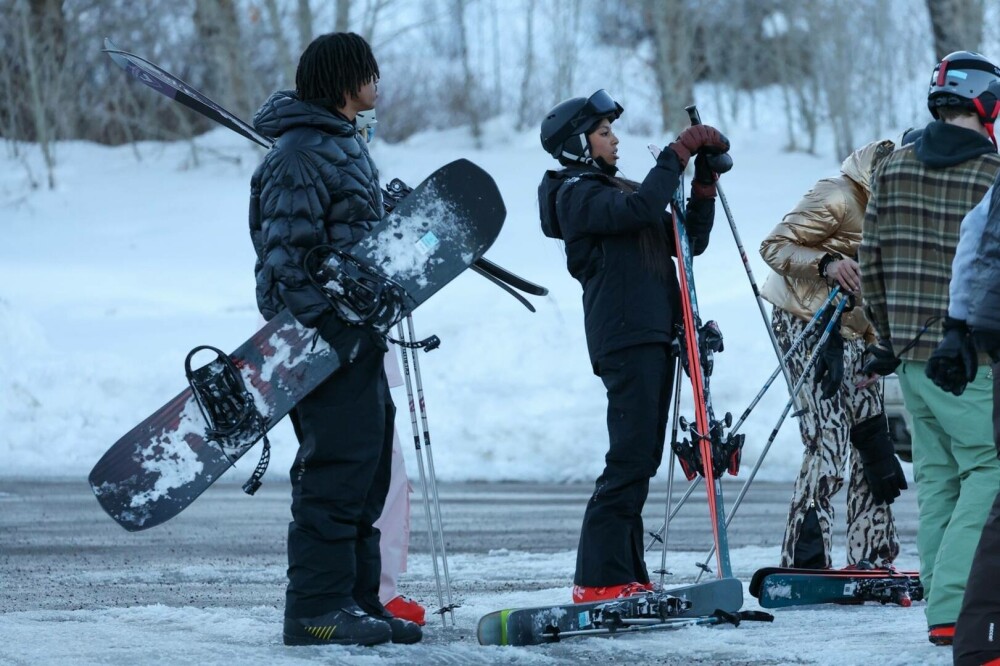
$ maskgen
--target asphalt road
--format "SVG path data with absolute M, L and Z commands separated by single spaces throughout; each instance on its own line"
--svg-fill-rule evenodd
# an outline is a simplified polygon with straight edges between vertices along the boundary
M 286 563 L 285 542 L 290 500 L 289 486 L 274 473 L 253 499 L 243 495 L 237 482 L 220 481 L 176 519 L 145 532 L 127 533 L 102 512 L 84 480 L 0 479 L 0 608 L 4 612 L 161 604 L 172 606 L 216 607 L 283 606 L 283 587 L 279 577 Z M 591 485 L 485 484 L 440 484 L 442 510 L 449 556 L 484 555 L 504 549 L 542 554 L 573 551 Z M 752 487 L 729 530 L 730 547 L 754 546 L 773 547 L 777 559 L 791 489 L 790 484 L 758 483 Z M 669 539 L 671 549 L 698 552 L 711 546 L 704 492 L 699 488 L 672 522 Z M 903 549 L 915 552 L 916 498 L 912 489 L 894 503 Z M 426 553 L 428 546 L 419 491 L 413 495 L 411 553 Z M 480 594 L 492 586 L 506 590 L 532 589 L 569 583 L 556 577 L 549 581 L 535 579 L 530 582 L 464 582 Z M 647 529 L 662 524 L 666 486 L 653 485 L 645 514 Z M 725 493 L 730 504 L 739 490 L 739 483 L 725 482 Z M 430 582 L 425 579 L 426 590 L 406 590 L 412 595 L 431 592 Z M 678 499 L 686 486 L 673 488 Z M 843 543 L 843 526 L 838 524 L 839 540 Z M 836 518 L 842 524 L 843 509 Z M 270 575 L 253 575 L 266 570 Z

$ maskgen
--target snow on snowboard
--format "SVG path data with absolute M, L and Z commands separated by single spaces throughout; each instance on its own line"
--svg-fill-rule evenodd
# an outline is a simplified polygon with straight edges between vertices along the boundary
M 349 328 L 333 347 L 294 319 L 286 309 L 228 356 L 211 347 L 197 347 L 186 360 L 188 379 L 199 391 L 187 388 L 117 441 L 94 466 L 88 480 L 103 509 L 127 531 L 140 531 L 157 525 L 180 513 L 227 470 L 289 412 L 296 403 L 351 358 L 361 336 L 373 335 L 364 323 Z M 439 169 L 418 186 L 347 255 L 334 253 L 323 259 L 321 283 L 337 292 L 342 277 L 354 278 L 355 298 L 374 295 L 373 307 L 358 318 L 374 317 L 382 333 L 482 257 L 498 236 L 507 213 L 494 179 L 470 161 L 458 160 Z M 194 353 L 216 352 L 216 359 L 199 368 L 191 369 Z M 358 315 L 341 306 L 342 316 Z
M 752 577 L 749 589 L 752 596 L 756 597 L 763 608 L 777 608 L 790 606 L 833 603 L 854 604 L 869 602 L 889 603 L 907 607 L 914 601 L 923 600 L 924 592 L 917 572 L 876 569 L 824 570 L 774 567 L 758 569 Z

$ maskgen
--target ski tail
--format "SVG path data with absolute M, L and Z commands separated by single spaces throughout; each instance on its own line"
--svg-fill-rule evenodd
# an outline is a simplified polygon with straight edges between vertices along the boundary
M 110 39 L 105 38 L 103 51 L 122 69 L 139 81 L 165 96 L 179 103 L 238 133 L 265 148 L 270 148 L 275 140 L 259 133 L 244 121 L 232 114 L 197 90 L 150 61 L 118 48 Z
M 514 288 L 531 295 L 540 296 L 546 296 L 549 290 L 543 286 L 534 283 L 490 261 L 484 257 L 476 260 L 476 265 L 484 272 Z

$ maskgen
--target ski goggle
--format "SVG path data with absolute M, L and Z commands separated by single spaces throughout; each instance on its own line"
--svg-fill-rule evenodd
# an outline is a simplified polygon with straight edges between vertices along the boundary
M 605 89 L 600 89 L 590 96 L 579 113 L 580 117 L 592 118 L 596 116 L 605 117 L 611 117 L 616 120 L 624 111 L 623 107 L 619 104 L 609 95 Z
M 374 109 L 367 111 L 359 111 L 356 115 L 356 124 L 358 133 L 365 139 L 366 143 L 370 143 L 375 135 L 375 127 L 377 123 L 376 117 Z

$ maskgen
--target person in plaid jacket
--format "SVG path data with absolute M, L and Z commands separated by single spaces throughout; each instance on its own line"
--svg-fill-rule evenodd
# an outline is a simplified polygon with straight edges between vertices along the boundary
M 959 392 L 944 392 L 932 380 L 942 364 L 941 340 L 955 337 L 956 321 L 948 317 L 950 273 L 963 217 L 981 200 L 1000 171 L 1000 158 L 989 130 L 1000 106 L 988 98 L 990 84 L 1000 79 L 1000 68 L 979 54 L 963 51 L 947 55 L 934 69 L 927 102 L 933 118 L 913 144 L 901 148 L 886 158 L 875 179 L 863 226 L 860 260 L 865 311 L 880 341 L 871 347 L 867 371 L 879 374 L 898 373 L 906 407 L 913 419 L 913 460 L 919 507 L 918 546 L 921 576 L 927 599 L 928 638 L 937 645 L 950 645 L 976 547 L 991 504 L 1000 486 L 1000 465 L 994 448 L 991 421 L 993 389 L 989 373 L 982 373 Z M 943 318 L 943 335 L 927 325 Z

